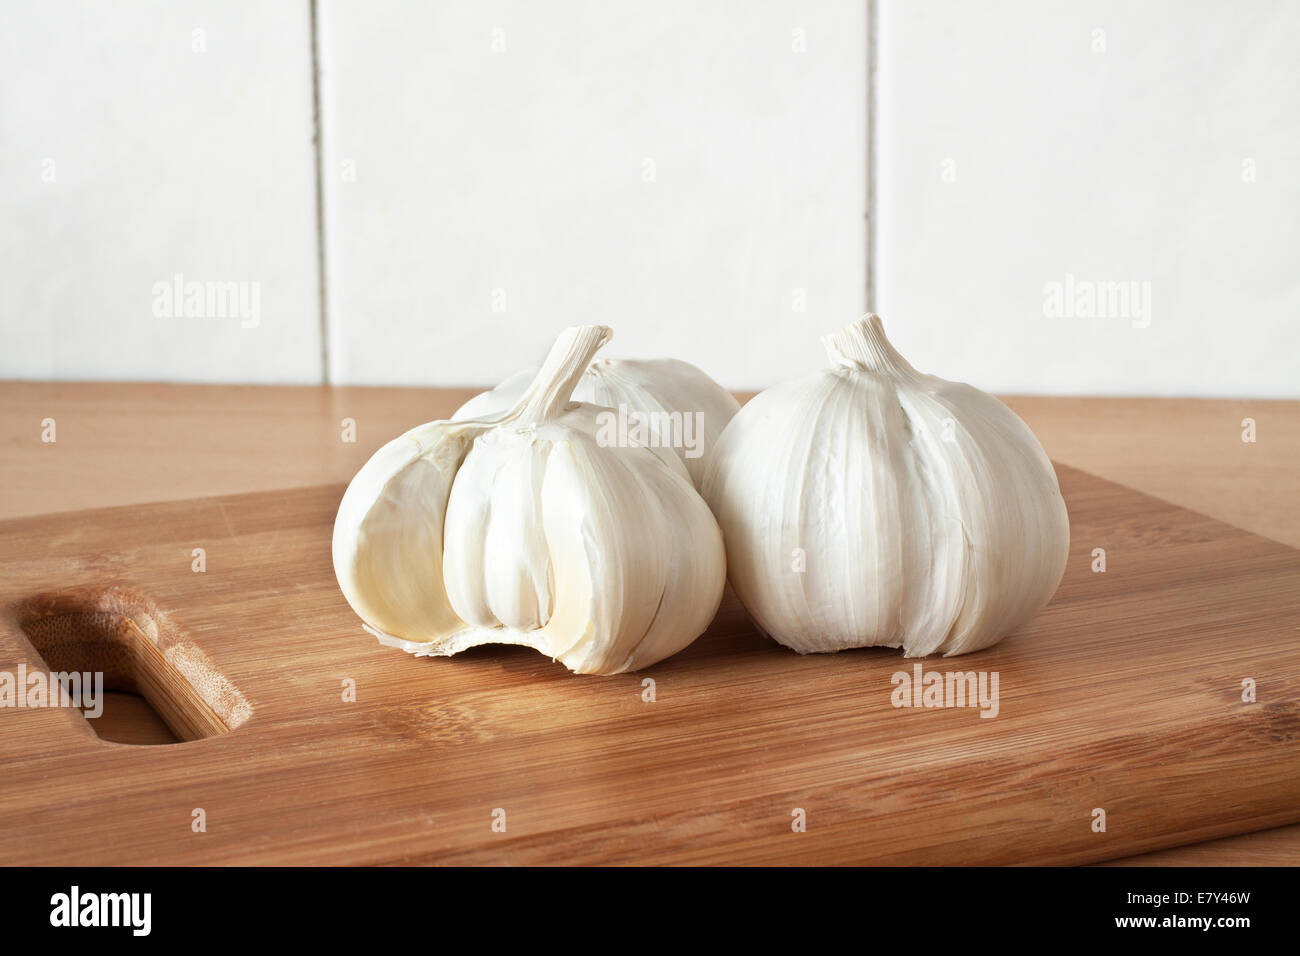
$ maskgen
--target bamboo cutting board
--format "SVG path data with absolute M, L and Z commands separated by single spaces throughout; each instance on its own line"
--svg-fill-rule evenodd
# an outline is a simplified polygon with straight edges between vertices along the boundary
M 1073 469 L 1057 466 L 1073 525 L 1070 563 L 1055 600 L 1032 624 L 994 648 L 967 657 L 922 661 L 924 671 L 996 671 L 999 681 L 998 716 L 981 719 L 979 708 L 895 708 L 891 675 L 914 670 L 896 651 L 874 649 L 803 658 L 757 635 L 729 592 L 713 628 L 686 651 L 644 672 L 608 678 L 578 677 L 526 648 L 481 648 L 452 659 L 413 659 L 365 635 L 333 583 L 328 540 L 341 485 L 26 518 L 0 523 L 0 671 L 91 668 L 144 695 L 183 743 L 143 747 L 104 741 L 77 710 L 0 708 L 0 864 L 377 863 L 1061 863 L 1099 860 L 1300 821 L 1300 552 Z M 1092 571 L 1096 548 L 1105 549 L 1106 573 Z M 204 548 L 205 571 L 193 571 L 195 548 Z M 1256 701 L 1242 701 L 1246 679 L 1254 681 Z

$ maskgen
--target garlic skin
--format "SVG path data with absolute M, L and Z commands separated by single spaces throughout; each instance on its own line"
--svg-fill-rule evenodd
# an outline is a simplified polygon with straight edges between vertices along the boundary
M 694 484 L 699 485 L 718 437 L 741 407 L 734 396 L 694 365 L 673 358 L 645 360 L 598 359 L 592 362 L 575 389 L 573 399 L 611 409 L 624 408 L 658 418 L 664 415 L 701 413 L 699 433 L 693 434 L 693 423 L 688 423 L 695 447 L 686 447 L 680 442 L 671 443 L 665 434 L 663 444 L 674 449 L 685 465 Z M 488 419 L 504 413 L 514 406 L 534 377 L 536 370 L 528 369 L 514 374 L 493 389 L 475 396 L 453 414 L 452 420 Z
M 723 528 L 730 582 L 761 630 L 802 654 L 868 646 L 901 647 L 907 657 L 962 654 L 989 647 L 1035 615 L 1052 596 L 1064 572 L 1069 546 L 1068 517 L 1052 464 L 1027 426 L 997 399 L 970 386 L 917 372 L 889 344 L 878 316 L 870 315 L 823 339 L 833 368 L 767 389 L 744 406 L 720 438 L 701 490 Z
M 637 446 L 602 446 L 596 439 L 598 415 L 608 410 L 571 401 L 574 387 L 611 331 L 604 326 L 565 329 L 533 381 L 509 409 L 493 418 L 434 422 L 417 427 L 382 447 L 353 478 L 340 504 L 333 535 L 333 563 L 340 587 L 351 606 L 381 642 L 420 655 L 446 656 L 484 643 L 526 644 L 580 673 L 612 674 L 644 668 L 684 648 L 709 626 L 719 604 L 725 582 L 725 558 L 720 530 L 677 455 Z

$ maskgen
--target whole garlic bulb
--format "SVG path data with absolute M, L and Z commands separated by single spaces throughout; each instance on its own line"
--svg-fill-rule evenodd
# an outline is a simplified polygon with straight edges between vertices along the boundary
M 707 628 L 719 604 L 725 580 L 725 558 L 719 528 L 676 455 L 637 446 L 605 447 L 595 438 L 600 408 L 570 401 L 575 386 L 611 330 L 594 326 L 565 329 L 531 384 L 509 410 L 491 420 L 438 421 L 418 427 L 382 447 L 352 480 L 340 504 L 333 535 L 333 561 L 339 584 L 350 605 L 382 642 L 419 655 L 448 655 L 485 643 L 520 644 L 535 648 L 580 673 L 612 674 L 648 666 L 682 649 Z
M 631 414 L 644 416 L 651 436 L 647 444 L 673 448 L 686 466 L 693 482 L 698 486 L 718 437 L 740 407 L 736 399 L 699 368 L 675 358 L 643 360 L 597 359 L 590 365 L 574 390 L 574 399 L 616 410 L 626 408 Z M 516 373 L 491 390 L 475 396 L 453 414 L 452 420 L 493 418 L 514 406 L 537 372 L 531 369 Z
M 871 315 L 824 339 L 833 368 L 764 390 L 741 410 L 721 436 L 702 489 L 724 532 L 730 581 L 746 609 L 768 635 L 803 654 L 866 646 L 901 647 L 907 657 L 964 653 L 990 646 L 1036 614 L 1053 594 L 1064 572 L 1069 544 L 1068 517 L 1052 465 L 1029 428 L 1000 401 L 972 387 L 916 372 L 888 343 L 878 316 Z

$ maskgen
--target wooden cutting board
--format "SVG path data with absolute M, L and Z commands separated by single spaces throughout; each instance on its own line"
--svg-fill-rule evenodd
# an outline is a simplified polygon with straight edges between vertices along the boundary
M 1107 859 L 1300 820 L 1300 552 L 1079 471 L 1057 466 L 1073 525 L 1070 564 L 1054 601 L 1032 624 L 994 648 L 961 658 L 924 660 L 924 672 L 980 671 L 998 674 L 998 716 L 982 719 L 979 708 L 894 708 L 892 676 L 917 664 L 882 648 L 803 658 L 757 635 L 729 591 L 713 627 L 686 651 L 644 672 L 607 678 L 578 677 L 527 648 L 480 648 L 453 659 L 417 659 L 377 645 L 342 600 L 330 569 L 329 535 L 341 485 L 25 518 L 0 523 L 0 673 L 91 665 L 144 694 L 184 743 L 138 747 L 102 740 L 78 710 L 0 707 L 0 864 L 673 863 L 1075 863 Z M 1106 572 L 1093 571 L 1097 548 L 1105 550 Z M 1246 679 L 1254 681 L 1256 701 L 1242 701 Z M 194 571 L 195 548 L 204 549 L 205 571 Z

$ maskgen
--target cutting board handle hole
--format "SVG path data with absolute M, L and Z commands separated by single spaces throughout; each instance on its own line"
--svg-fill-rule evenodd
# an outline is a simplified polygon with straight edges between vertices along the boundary
M 81 588 L 43 594 L 23 602 L 17 608 L 19 624 L 41 660 L 35 665 L 50 674 L 77 674 L 85 687 L 77 701 L 92 730 L 103 739 L 120 743 L 141 744 L 181 743 L 224 734 L 248 721 L 253 710 L 238 690 L 201 651 L 171 625 L 166 614 L 148 597 L 123 586 L 102 588 Z

